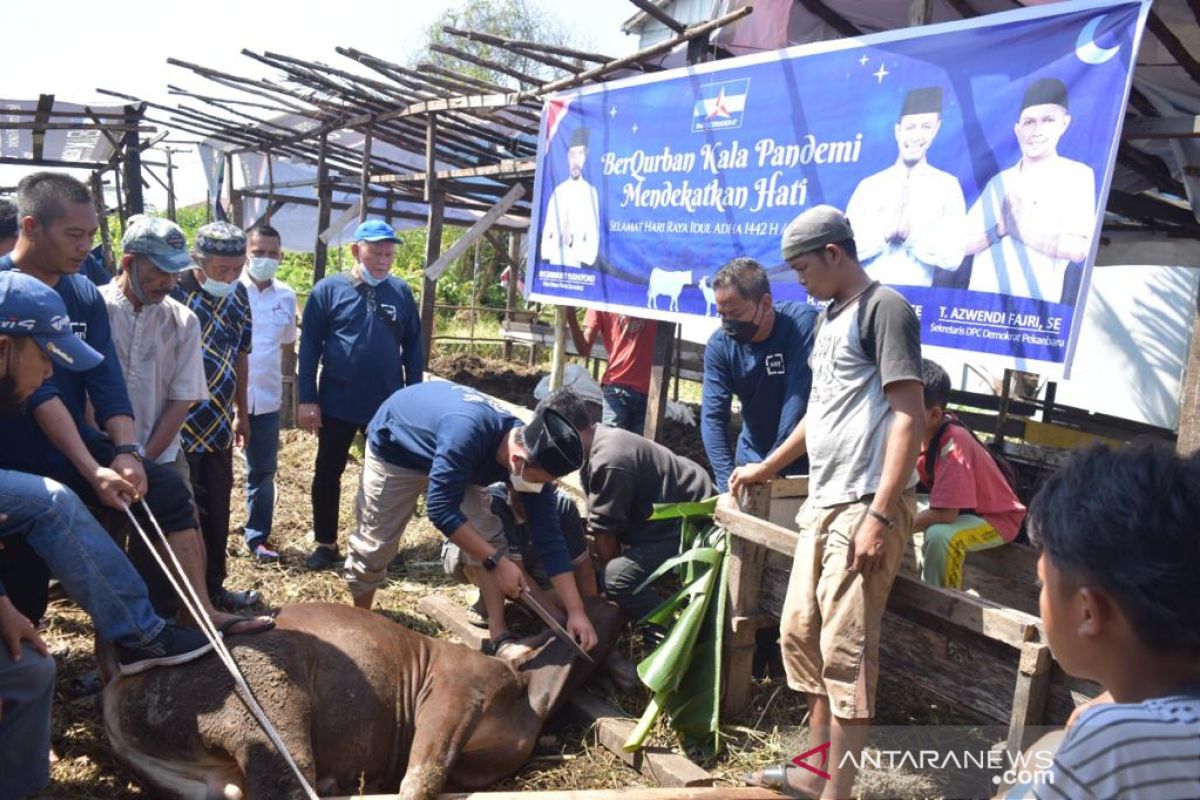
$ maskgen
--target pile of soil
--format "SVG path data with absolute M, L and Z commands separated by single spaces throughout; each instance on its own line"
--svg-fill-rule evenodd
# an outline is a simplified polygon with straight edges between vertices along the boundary
M 480 391 L 508 402 L 531 409 L 535 404 L 533 392 L 539 381 L 548 374 L 548 370 L 463 353 L 433 358 L 428 367 L 429 371 L 445 379 L 476 388 Z M 667 419 L 658 441 L 674 452 L 692 460 L 711 472 L 698 428 Z M 693 407 L 694 412 L 698 417 L 700 409 Z

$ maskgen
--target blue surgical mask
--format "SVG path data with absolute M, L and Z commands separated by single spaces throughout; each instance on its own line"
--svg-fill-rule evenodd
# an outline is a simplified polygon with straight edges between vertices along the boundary
M 265 282 L 271 280 L 275 275 L 280 265 L 280 260 L 266 257 L 250 257 L 247 269 L 249 275 L 254 281 Z
M 377 287 L 386 280 L 386 276 L 379 278 L 374 277 L 370 272 L 367 267 L 360 262 L 358 262 L 359 273 L 363 282 L 372 287 Z
M 218 281 L 208 277 L 200 287 L 211 296 L 218 299 L 224 298 L 234 291 L 235 287 L 234 283 Z

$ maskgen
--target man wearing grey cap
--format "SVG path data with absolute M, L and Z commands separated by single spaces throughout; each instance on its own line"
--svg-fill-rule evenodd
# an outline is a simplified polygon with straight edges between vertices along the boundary
M 855 767 L 843 757 L 862 748 L 874 710 L 882 614 L 915 517 L 916 461 L 925 425 L 919 323 L 913 310 L 899 293 L 872 280 L 858 261 L 851 225 L 839 209 L 824 205 L 809 209 L 790 222 L 782 236 L 782 255 L 812 298 L 830 303 L 819 316 L 811 358 L 813 378 L 807 413 L 790 436 L 761 463 L 737 468 L 730 481 L 735 494 L 742 485 L 765 480 L 806 452 L 810 460 L 809 495 L 797 518 L 799 536 L 779 629 L 789 688 L 807 693 L 812 747 L 831 745 L 828 784 L 820 786 L 816 774 L 784 764 L 749 777 L 756 783 L 787 789 L 792 796 L 852 797 Z
M 546 207 L 541 239 L 540 258 L 552 264 L 571 267 L 590 266 L 596 262 L 599 243 L 599 208 L 597 191 L 583 176 L 588 151 L 589 133 L 588 128 L 580 127 L 573 131 L 568 148 L 568 178 L 557 185 Z
M 1089 165 L 1058 155 L 1057 146 L 1070 124 L 1067 87 L 1059 79 L 1047 78 L 1034 81 L 1025 91 L 1014 131 L 1022 154 L 1017 164 L 991 178 L 968 215 L 967 253 L 974 256 L 969 286 L 970 290 L 1030 298 L 1061 303 L 1066 271 L 1069 264 L 1087 259 L 1096 223 L 1095 175 Z
M 247 413 L 248 356 L 252 342 L 251 313 L 247 290 L 238 280 L 245 265 L 247 242 L 242 230 L 227 222 L 214 222 L 199 228 L 191 253 L 194 268 L 179 282 L 174 295 L 199 318 L 208 397 L 189 410 L 182 431 L 182 443 L 186 456 L 206 552 L 206 584 L 214 605 L 234 612 L 259 601 L 258 591 L 228 591 L 224 586 L 233 476 L 232 454 L 235 443 L 241 445 L 250 437 Z
M 847 216 L 854 221 L 859 259 L 871 277 L 889 285 L 931 286 L 936 269 L 956 270 L 964 258 L 965 215 L 966 209 L 961 186 L 954 176 L 929 164 L 926 156 L 940 128 L 943 96 L 940 86 L 911 89 L 905 97 L 894 132 L 899 154 L 893 165 L 862 180 L 855 189 L 847 207 Z
M 113 338 L 134 412 L 135 437 L 143 444 L 145 458 L 171 467 L 187 480 L 187 464 L 180 445 L 180 431 L 191 405 L 209 398 L 202 359 L 200 324 L 195 314 L 170 295 L 183 272 L 193 266 L 183 231 L 170 220 L 138 215 L 128 220 L 122 243 L 121 272 L 113 282 L 99 288 L 106 304 Z

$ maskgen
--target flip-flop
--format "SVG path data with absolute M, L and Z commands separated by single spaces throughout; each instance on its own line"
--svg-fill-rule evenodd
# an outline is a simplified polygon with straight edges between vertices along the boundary
M 803 793 L 788 784 L 786 778 L 786 771 L 794 766 L 790 764 L 778 764 L 763 768 L 755 773 L 745 773 L 741 779 L 748 785 L 772 790 L 780 793 L 787 797 L 802 800 L 818 800 L 819 795 Z
M 275 620 L 271 617 L 262 616 L 256 617 L 239 617 L 229 619 L 217 626 L 217 630 L 222 636 L 253 635 L 265 632 L 275 628 Z M 252 629 L 235 632 L 231 630 L 239 624 L 261 622 L 259 626 Z
M 224 591 L 212 599 L 213 605 L 220 610 L 233 613 L 261 603 L 261 596 L 259 592 L 252 589 L 239 591 Z

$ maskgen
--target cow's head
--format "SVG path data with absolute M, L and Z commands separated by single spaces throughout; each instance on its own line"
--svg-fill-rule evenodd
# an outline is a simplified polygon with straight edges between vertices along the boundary
M 521 642 L 529 648 L 509 661 L 528 694 L 530 707 L 541 719 L 545 719 L 556 707 L 589 679 L 597 666 L 602 663 L 617 640 L 621 627 L 621 615 L 616 605 L 598 597 L 584 598 L 585 607 L 597 634 L 598 644 L 589 654 L 594 663 L 581 658 L 566 644 L 560 641 L 548 629 Z

